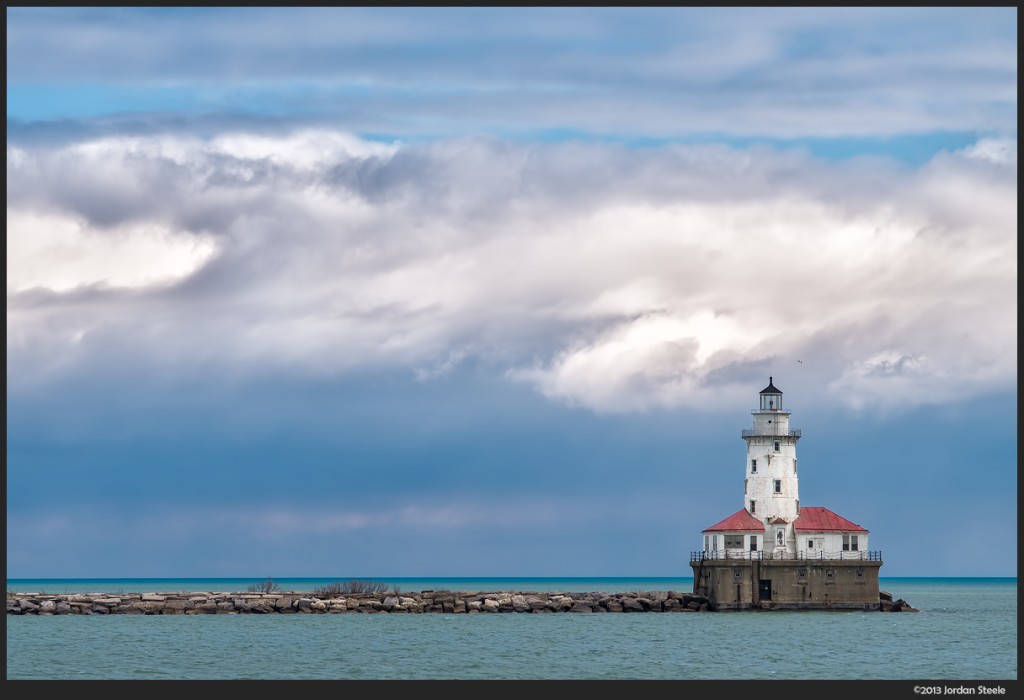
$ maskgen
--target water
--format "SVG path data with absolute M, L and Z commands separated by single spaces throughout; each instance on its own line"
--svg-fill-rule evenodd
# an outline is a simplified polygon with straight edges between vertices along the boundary
M 7 678 L 49 680 L 660 680 L 930 680 L 1017 681 L 1017 579 L 882 578 L 880 588 L 920 609 L 919 613 L 842 612 L 769 612 L 602 614 L 390 614 L 143 616 L 7 616 Z M 409 579 L 379 579 L 403 591 L 438 590 L 608 591 L 692 590 L 690 578 L 554 579 Z M 241 591 L 261 579 L 8 580 L 9 591 L 86 592 Z M 282 590 L 309 591 L 338 579 L 276 579 Z

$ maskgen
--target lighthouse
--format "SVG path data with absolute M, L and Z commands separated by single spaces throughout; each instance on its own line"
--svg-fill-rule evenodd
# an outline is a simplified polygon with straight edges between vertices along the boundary
M 797 448 L 802 431 L 790 427 L 790 412 L 783 407 L 783 392 L 776 387 L 771 376 L 766 387 L 759 392 L 751 428 L 740 431 L 746 445 L 741 509 L 702 531 L 703 550 L 691 553 L 695 592 L 707 595 L 719 609 L 879 609 L 878 575 L 882 553 L 868 550 L 868 530 L 822 506 L 800 506 Z
M 753 411 L 753 428 L 743 430 L 741 435 L 746 444 L 746 475 L 744 483 L 744 504 L 751 515 L 765 524 L 766 532 L 765 547 L 777 552 L 795 552 L 796 544 L 793 534 L 793 523 L 800 514 L 796 449 L 801 430 L 791 430 L 789 426 L 789 412 L 783 409 L 781 390 L 777 389 L 770 376 L 768 386 L 759 393 L 759 407 Z

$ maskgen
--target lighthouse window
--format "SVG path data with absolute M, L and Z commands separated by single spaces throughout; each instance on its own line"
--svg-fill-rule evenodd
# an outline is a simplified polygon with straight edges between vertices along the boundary
M 756 535 L 750 535 L 750 551 L 757 551 L 757 539 L 758 539 Z
M 846 535 L 842 535 L 843 541 L 842 547 L 843 551 L 858 551 L 858 535 Z
M 774 492 L 777 493 L 781 493 L 781 480 L 776 479 L 778 480 L 774 480 Z
M 793 473 L 796 474 L 797 472 L 797 461 L 795 458 L 793 461 Z
M 783 545 L 784 543 L 784 534 L 783 530 L 780 529 L 776 531 L 777 544 L 779 545 Z
M 750 504 L 750 511 L 753 515 L 756 511 L 756 501 L 751 499 Z
M 774 444 L 774 451 L 779 452 L 780 450 L 780 443 L 779 441 L 775 441 Z
M 743 535 L 725 535 L 725 549 L 742 549 L 743 545 Z
M 751 463 L 751 471 L 752 473 L 756 473 L 757 465 L 757 460 L 752 458 Z

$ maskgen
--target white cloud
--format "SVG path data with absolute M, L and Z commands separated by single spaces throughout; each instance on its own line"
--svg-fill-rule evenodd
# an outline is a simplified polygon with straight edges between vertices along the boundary
M 132 288 L 171 283 L 186 277 L 201 267 L 215 252 L 215 243 L 207 237 L 172 232 L 159 222 L 119 226 L 117 230 L 98 232 L 76 219 L 59 213 L 7 210 L 7 288 L 9 293 L 38 288 L 62 292 L 89 285 Z
M 387 157 L 393 154 L 398 147 L 360 139 L 346 133 L 314 129 L 308 129 L 280 136 L 274 136 L 234 133 L 216 136 L 201 148 L 204 152 L 219 154 L 238 159 L 259 161 L 268 160 L 273 163 L 301 170 L 316 170 L 349 158 L 364 159 L 373 156 Z
M 210 140 L 135 137 L 54 148 L 8 150 L 8 348 L 13 376 L 44 378 L 47 372 L 84 372 L 101 362 L 158 363 L 163 371 L 183 371 L 199 360 L 241 376 L 276 366 L 299 372 L 349 372 L 372 366 L 400 367 L 421 379 L 439 377 L 475 357 L 557 399 L 599 411 L 716 405 L 767 367 L 800 359 L 819 386 L 832 385 L 835 400 L 905 404 L 954 399 L 940 388 L 955 385 L 960 396 L 1012 387 L 1016 381 L 1016 143 L 983 141 L 961 153 L 942 155 L 916 171 L 869 160 L 830 165 L 798 152 L 694 146 L 636 150 L 589 144 L 522 145 L 478 140 L 384 147 L 341 133 L 303 132 L 279 137 L 226 134 Z M 80 285 L 139 287 L 160 283 L 145 296 L 121 304 L 116 293 L 87 297 L 73 291 Z M 40 285 L 60 294 L 42 297 L 28 293 Z
M 969 158 L 975 158 L 991 162 L 998 165 L 1011 165 L 1015 167 L 1017 163 L 1017 140 L 989 138 L 984 138 L 961 151 L 963 155 Z

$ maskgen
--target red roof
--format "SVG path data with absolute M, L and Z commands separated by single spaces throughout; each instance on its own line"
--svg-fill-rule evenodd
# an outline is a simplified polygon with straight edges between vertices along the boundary
M 764 524 L 759 520 L 753 516 L 744 508 L 738 511 L 732 515 L 704 530 L 703 532 L 715 532 L 720 531 L 737 532 L 741 531 L 750 532 L 764 532 Z
M 842 517 L 823 507 L 800 507 L 800 514 L 794 522 L 794 529 L 799 532 L 828 532 L 832 531 L 853 532 L 869 532 L 865 528 Z

